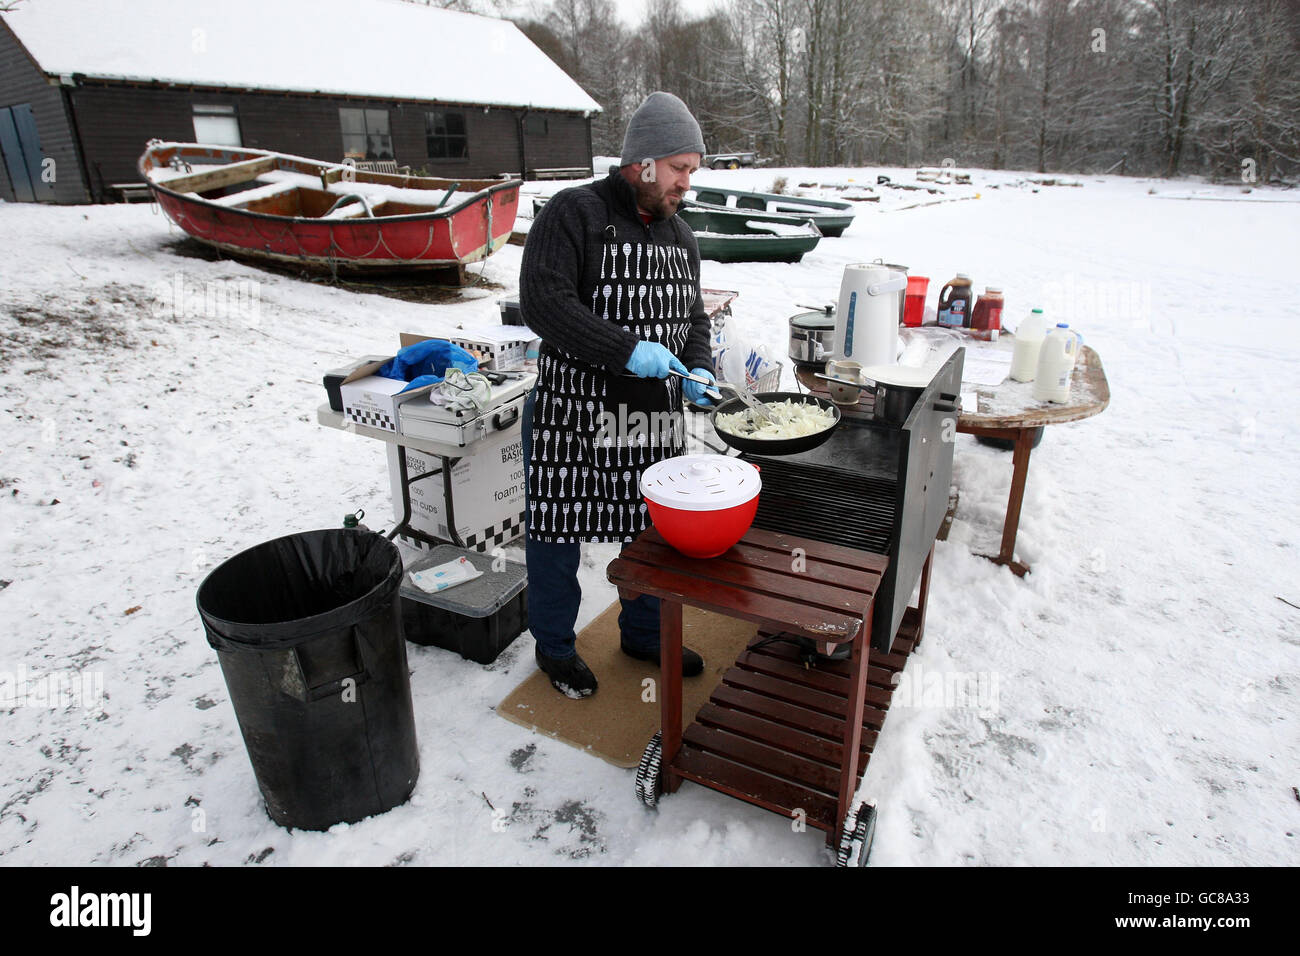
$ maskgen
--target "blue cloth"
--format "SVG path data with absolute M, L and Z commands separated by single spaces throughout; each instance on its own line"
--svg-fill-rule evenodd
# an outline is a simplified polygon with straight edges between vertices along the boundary
M 409 383 L 403 392 L 443 381 L 449 368 L 458 368 L 468 373 L 478 370 L 478 361 L 470 352 L 446 340 L 438 339 L 428 339 L 405 347 L 381 367 L 376 374 L 382 377 L 401 380 Z
M 545 542 L 534 540 L 529 533 L 524 544 L 528 577 L 528 607 L 529 627 L 542 654 L 553 659 L 569 659 L 575 655 L 575 626 L 581 602 L 581 590 L 578 578 L 582 546 L 576 542 Z M 619 616 L 620 633 L 629 645 L 642 650 L 656 649 L 659 644 L 659 600 L 649 595 L 632 600 L 621 599 L 622 610 Z M 530 462 L 532 441 L 531 424 L 536 395 L 533 391 L 525 402 L 522 433 L 524 463 Z M 525 522 L 531 512 L 525 490 Z

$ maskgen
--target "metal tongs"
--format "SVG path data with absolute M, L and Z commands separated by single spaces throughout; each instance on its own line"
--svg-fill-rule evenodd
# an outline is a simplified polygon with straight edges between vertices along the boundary
M 712 382 L 707 378 L 689 373 L 682 373 L 670 368 L 670 374 L 705 385 L 705 395 L 720 402 L 723 398 L 716 388 L 725 388 L 735 394 L 752 413 L 751 421 L 758 420 L 764 423 L 776 423 L 776 419 L 768 410 L 763 403 L 759 402 L 747 389 L 736 386 L 724 381 Z

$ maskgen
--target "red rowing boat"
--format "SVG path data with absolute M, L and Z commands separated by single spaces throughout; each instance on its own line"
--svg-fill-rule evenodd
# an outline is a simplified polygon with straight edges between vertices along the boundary
M 323 162 L 257 149 L 152 141 L 138 162 L 140 174 L 169 218 L 190 236 L 227 253 L 333 272 L 367 273 L 456 268 L 486 258 L 508 241 L 514 224 L 521 182 L 517 180 L 452 180 L 359 170 L 347 164 Z

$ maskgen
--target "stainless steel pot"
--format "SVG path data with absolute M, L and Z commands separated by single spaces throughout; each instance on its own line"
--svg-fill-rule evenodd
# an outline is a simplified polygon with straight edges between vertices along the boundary
M 822 366 L 831 356 L 835 331 L 835 316 L 833 306 L 820 310 L 796 314 L 789 319 L 789 356 L 796 364 L 804 366 Z
M 929 386 L 935 375 L 935 368 L 924 369 L 910 366 L 873 366 L 863 370 L 862 376 L 868 383 L 867 387 L 873 399 L 873 416 L 876 420 L 895 426 L 903 426 L 917 401 Z M 957 397 L 944 394 L 942 398 L 946 402 L 954 401 Z

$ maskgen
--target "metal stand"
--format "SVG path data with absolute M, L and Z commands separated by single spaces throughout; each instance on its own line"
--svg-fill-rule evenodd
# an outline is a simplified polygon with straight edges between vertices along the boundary
M 409 478 L 405 445 L 397 444 L 399 460 L 399 481 L 402 491 L 403 514 L 401 520 L 385 537 L 393 541 L 399 534 L 419 540 L 433 547 L 447 542 L 459 547 L 465 547 L 456 531 L 451 470 L 462 459 L 439 455 L 441 468 Z M 413 483 L 439 474 L 443 475 L 443 488 L 449 538 L 448 542 L 414 528 L 410 523 L 412 515 L 412 505 L 410 495 L 410 487 Z
M 392 541 L 400 534 L 432 546 L 450 543 L 458 547 L 466 547 L 456 530 L 451 469 L 465 456 L 446 453 L 454 446 L 398 435 L 394 432 L 357 424 L 348 420 L 325 404 L 317 408 L 317 421 L 323 425 L 385 442 L 396 446 L 399 460 L 399 483 L 401 491 L 403 513 L 401 520 L 385 536 Z M 443 499 L 445 504 L 449 538 L 444 539 L 418 530 L 411 525 L 412 511 L 410 488 L 413 483 L 441 474 L 443 481 Z M 408 448 L 439 458 L 440 467 L 413 477 L 409 476 L 406 453 Z

